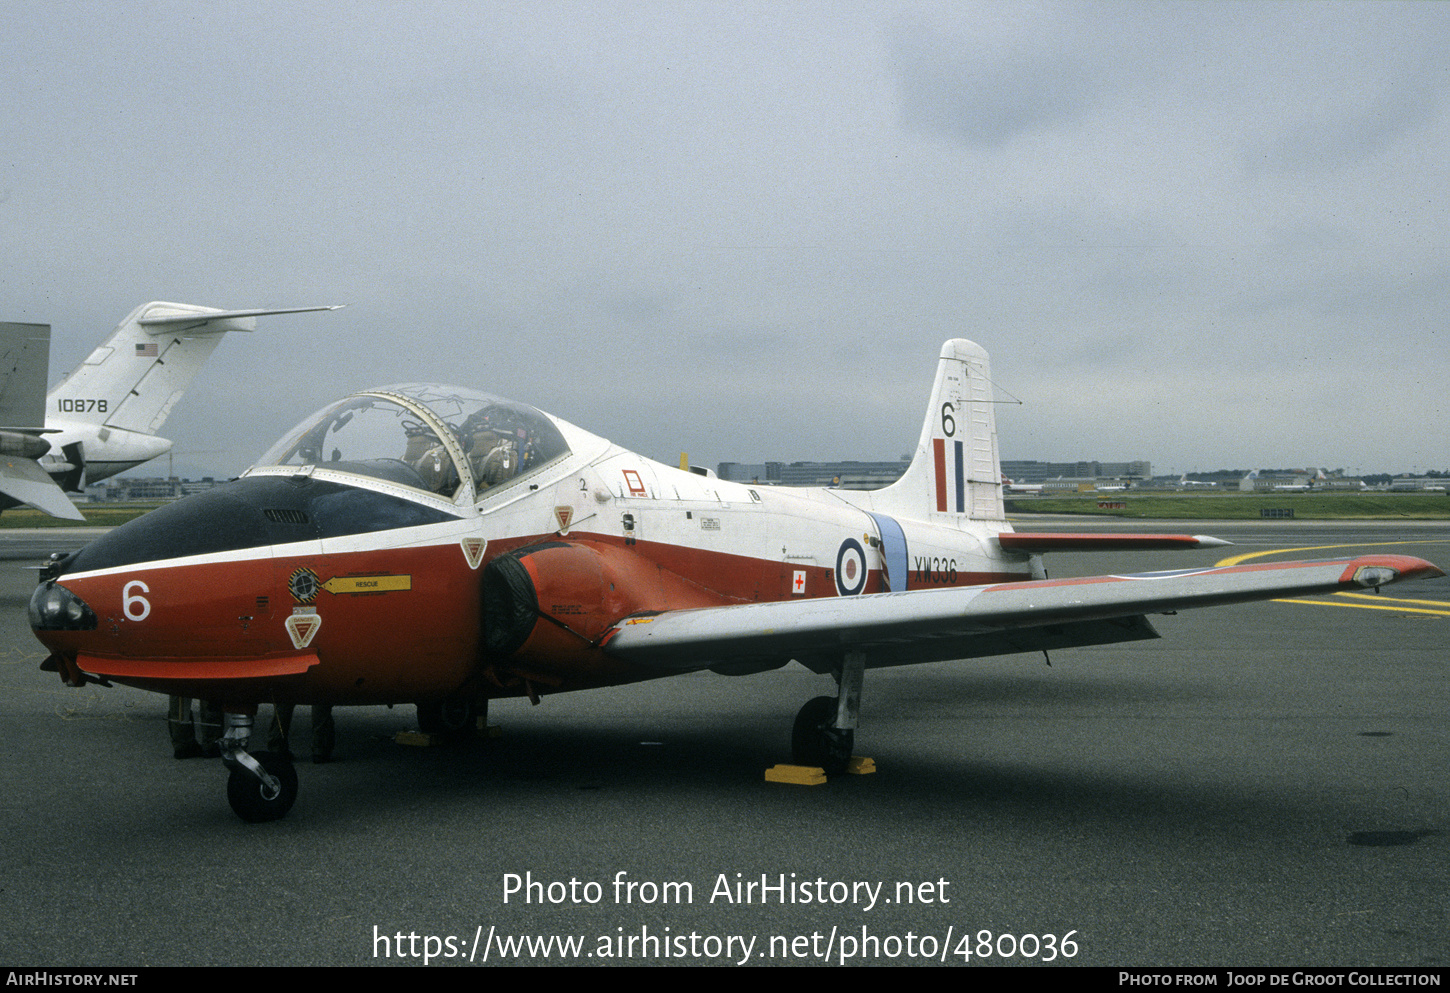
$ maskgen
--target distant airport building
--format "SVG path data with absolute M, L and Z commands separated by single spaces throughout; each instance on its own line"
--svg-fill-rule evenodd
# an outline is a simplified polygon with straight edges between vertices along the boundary
M 718 478 L 741 482 L 791 486 L 837 486 L 847 489 L 871 490 L 886 486 L 900 478 L 909 466 L 910 458 L 904 457 L 896 461 L 778 462 L 753 463 L 720 462 L 717 470 Z M 1116 462 L 1087 461 L 1058 463 L 1052 462 L 1017 461 L 1001 463 L 1003 475 L 1019 485 L 1042 485 L 1045 492 L 1050 481 L 1057 484 L 1054 489 L 1062 490 L 1123 489 L 1135 486 L 1151 477 L 1150 461 Z
M 1242 478 L 1238 487 L 1241 492 L 1260 492 L 1356 491 L 1368 488 L 1361 477 L 1355 476 L 1345 476 L 1341 470 L 1310 469 L 1301 470 L 1253 470 Z
M 1002 472 L 1016 483 L 1025 484 L 1046 483 L 1050 480 L 1069 479 L 1076 481 L 1106 480 L 1110 481 L 1144 481 L 1152 478 L 1151 461 L 1111 462 L 1089 461 L 1067 462 L 1030 461 L 1002 461 L 1001 466 Z
M 172 500 L 208 490 L 217 485 L 219 480 L 207 476 L 201 480 L 182 479 L 175 477 L 138 477 L 116 476 L 87 488 L 87 493 L 92 501 L 135 501 Z
M 1450 480 L 1443 476 L 1425 477 L 1397 476 L 1391 480 L 1389 487 L 1391 491 L 1422 491 L 1437 492 L 1446 491 L 1450 486 Z
M 718 464 L 717 473 L 719 478 L 741 482 L 791 486 L 838 486 L 845 489 L 868 490 L 880 488 L 898 480 L 905 472 L 910 460 L 873 462 L 855 461 L 825 462 L 769 462 L 757 464 L 722 462 Z
M 1045 495 L 1066 495 L 1070 494 L 1092 492 L 1096 490 L 1098 481 L 1096 477 L 1057 477 L 1041 483 L 1041 493 Z
M 774 462 L 747 464 L 732 462 L 719 462 L 716 475 L 721 479 L 748 483 L 779 484 L 782 463 Z

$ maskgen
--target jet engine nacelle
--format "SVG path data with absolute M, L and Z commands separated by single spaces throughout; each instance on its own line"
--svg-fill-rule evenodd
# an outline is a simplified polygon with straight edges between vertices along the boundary
M 52 447 L 49 441 L 37 436 L 14 431 L 0 430 L 0 456 L 16 457 L 28 459 L 39 459 L 48 453 Z
M 628 549 L 607 543 L 581 542 L 545 542 L 501 555 L 489 562 L 482 575 L 483 638 L 486 657 L 521 672 L 539 674 L 579 673 L 581 664 L 610 665 L 599 650 L 605 636 L 619 620 L 633 614 L 719 605 L 736 602 L 689 581 Z

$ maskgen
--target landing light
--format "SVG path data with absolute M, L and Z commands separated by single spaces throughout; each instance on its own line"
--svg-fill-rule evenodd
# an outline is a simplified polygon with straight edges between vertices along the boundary
M 1353 578 L 1354 582 L 1363 588 L 1377 588 L 1394 582 L 1398 575 L 1396 570 L 1382 566 L 1366 566 L 1357 570 Z
M 92 609 L 66 588 L 51 581 L 38 586 L 30 601 L 29 608 L 29 618 L 32 628 L 38 630 L 94 630 L 97 626 L 97 618 Z

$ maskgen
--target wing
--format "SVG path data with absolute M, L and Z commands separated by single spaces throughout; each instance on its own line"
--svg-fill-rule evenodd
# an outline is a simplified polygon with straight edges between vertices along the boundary
M 1376 587 L 1403 580 L 1444 576 L 1433 564 L 1410 556 L 1374 555 L 1348 559 L 1280 563 L 1012 583 L 986 586 L 714 607 L 627 618 L 616 625 L 604 642 L 605 652 L 622 660 L 673 673 L 704 669 L 741 673 L 773 668 L 793 658 L 815 669 L 826 669 L 845 652 L 864 652 L 868 668 L 1158 637 L 1144 615 L 1191 608 Z

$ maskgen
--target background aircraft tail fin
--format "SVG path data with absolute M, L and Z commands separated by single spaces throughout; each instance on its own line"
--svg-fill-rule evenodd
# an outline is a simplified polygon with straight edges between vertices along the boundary
M 872 506 L 883 512 L 921 520 L 939 520 L 959 525 L 966 520 L 1004 521 L 1002 483 L 988 354 L 979 344 L 963 339 L 954 339 L 944 344 L 919 441 L 907 472 L 895 484 L 873 493 Z
M 73 421 L 89 422 L 144 434 L 155 434 L 225 333 L 229 331 L 253 331 L 257 316 L 335 309 L 331 307 L 228 311 L 186 304 L 153 302 L 140 306 L 122 321 L 115 332 L 51 393 L 49 414 Z
M 52 516 L 74 520 L 84 519 L 60 486 L 34 461 L 49 451 L 50 444 L 44 436 L 50 325 L 0 322 L 0 508 L 21 504 L 28 505 Z
M 45 424 L 46 386 L 48 377 L 50 325 L 0 322 L 0 429 L 41 429 Z

